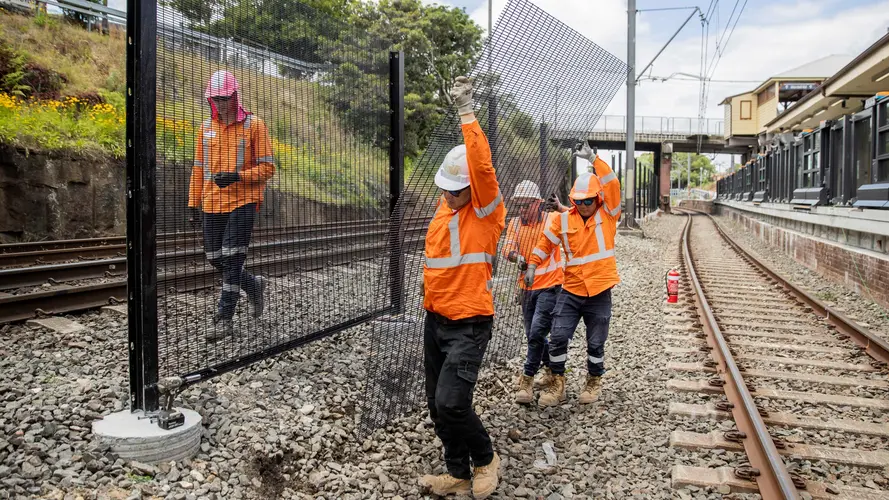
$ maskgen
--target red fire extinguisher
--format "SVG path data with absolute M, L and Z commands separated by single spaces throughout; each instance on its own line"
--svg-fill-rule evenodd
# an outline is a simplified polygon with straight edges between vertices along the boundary
M 674 268 L 668 271 L 665 277 L 666 281 L 667 295 L 668 295 L 667 302 L 670 303 L 677 303 L 678 299 L 679 283 L 679 279 L 680 275 Z

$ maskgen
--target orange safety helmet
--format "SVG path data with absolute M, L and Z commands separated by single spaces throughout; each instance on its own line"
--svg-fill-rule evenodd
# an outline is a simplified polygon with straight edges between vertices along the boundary
M 592 173 L 584 173 L 576 179 L 568 198 L 576 200 L 581 200 L 597 196 L 600 202 L 604 204 L 604 191 L 599 177 Z

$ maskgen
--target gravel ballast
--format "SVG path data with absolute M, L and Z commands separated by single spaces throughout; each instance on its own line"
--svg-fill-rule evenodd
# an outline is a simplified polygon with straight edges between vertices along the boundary
M 205 420 L 200 454 L 191 460 L 150 465 L 120 461 L 93 443 L 91 421 L 128 405 L 126 318 L 108 311 L 71 316 L 87 329 L 69 336 L 22 324 L 0 327 L 0 498 L 136 498 L 156 496 L 175 499 L 302 498 L 308 499 L 425 498 L 416 483 L 419 475 L 444 471 L 439 443 L 424 411 L 419 409 L 362 440 L 357 433 L 370 326 L 355 328 L 237 371 L 195 385 L 184 392 L 176 404 L 199 411 Z M 703 432 L 731 423 L 701 423 L 667 415 L 670 401 L 703 402 L 713 397 L 667 392 L 666 382 L 678 374 L 666 370 L 666 362 L 682 358 L 664 354 L 663 335 L 676 332 L 665 329 L 663 278 L 670 261 L 675 263 L 684 217 L 662 216 L 645 223 L 645 238 L 619 235 L 616 253 L 622 282 L 614 291 L 614 314 L 606 350 L 607 374 L 599 401 L 582 408 L 576 400 L 585 372 L 583 334 L 575 335 L 569 356 L 569 399 L 564 406 L 546 410 L 513 404 L 514 385 L 522 360 L 517 358 L 482 370 L 475 398 L 476 407 L 503 460 L 503 477 L 495 498 L 540 498 L 551 500 L 578 498 L 723 498 L 720 493 L 697 488 L 671 489 L 670 472 L 673 464 L 711 465 L 733 464 L 742 458 L 711 451 L 700 453 L 669 447 L 670 432 L 679 429 Z M 534 465 L 545 458 L 544 443 L 551 443 L 557 457 L 555 466 Z

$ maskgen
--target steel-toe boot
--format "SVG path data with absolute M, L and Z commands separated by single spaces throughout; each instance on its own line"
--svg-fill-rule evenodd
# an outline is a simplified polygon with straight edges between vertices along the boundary
M 582 404 L 588 404 L 593 402 L 597 399 L 601 389 L 601 376 L 587 376 L 585 387 L 579 397 L 579 402 Z
M 452 494 L 457 494 L 468 495 L 471 491 L 471 482 L 467 479 L 459 479 L 454 477 L 449 474 L 444 474 L 440 475 L 424 475 L 418 480 L 421 487 L 434 494 L 440 496 L 444 496 Z
M 539 400 L 539 405 L 542 407 L 547 407 L 556 406 L 565 401 L 567 398 L 565 382 L 565 376 L 553 374 L 553 381 L 544 391 Z
M 472 487 L 473 497 L 477 500 L 483 499 L 488 497 L 496 490 L 499 480 L 500 459 L 498 454 L 494 453 L 494 457 L 490 464 L 474 468 Z
M 544 367 L 541 377 L 534 381 L 534 387 L 538 389 L 542 389 L 549 386 L 552 383 L 553 377 L 550 367 Z
M 518 382 L 518 389 L 515 396 L 515 402 L 521 404 L 529 404 L 533 399 L 533 378 L 524 374 L 520 374 Z

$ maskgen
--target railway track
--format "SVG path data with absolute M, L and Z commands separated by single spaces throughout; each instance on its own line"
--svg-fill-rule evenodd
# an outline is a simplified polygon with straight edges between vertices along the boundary
M 758 493 L 764 499 L 832 498 L 889 499 L 889 486 L 865 478 L 879 478 L 889 465 L 889 382 L 885 365 L 889 359 L 889 344 L 797 288 L 735 244 L 708 215 L 689 213 L 681 245 L 685 303 L 668 307 L 667 353 L 682 359 L 667 364 L 674 376 L 667 388 L 695 403 L 677 402 L 670 404 L 670 414 L 690 420 L 693 427 L 718 427 L 734 420 L 734 428 L 700 433 L 677 430 L 671 434 L 670 445 L 709 457 L 712 450 L 746 456 L 746 462 L 720 468 L 675 465 L 672 475 L 674 488 L 688 485 L 717 488 L 721 493 Z M 811 466 L 824 462 L 828 467 Z
M 99 258 L 53 264 L 41 264 L 0 270 L 0 324 L 32 318 L 37 316 L 85 310 L 126 301 L 126 257 L 118 256 L 110 258 Z M 250 245 L 247 268 L 267 276 L 279 276 L 298 271 L 306 271 L 377 257 L 388 245 L 388 221 L 375 220 L 285 228 L 257 229 L 258 241 Z M 163 235 L 158 239 L 158 295 L 193 291 L 214 286 L 219 277 L 217 271 L 208 265 L 198 235 L 194 233 Z M 0 257 L 7 256 L 6 262 L 22 261 L 40 254 L 56 256 L 66 253 L 70 255 L 96 255 L 96 248 L 108 247 L 108 251 L 115 252 L 116 238 L 100 239 L 106 245 L 96 244 L 100 240 L 77 240 L 0 246 Z M 405 245 L 421 242 L 428 219 L 410 219 L 403 236 Z M 36 291 L 17 293 L 29 287 L 39 287 Z

